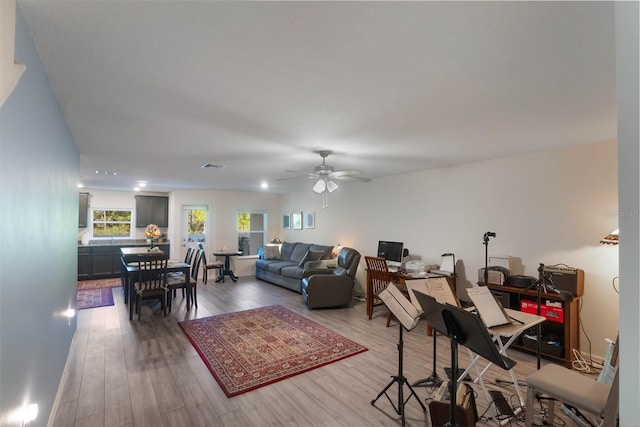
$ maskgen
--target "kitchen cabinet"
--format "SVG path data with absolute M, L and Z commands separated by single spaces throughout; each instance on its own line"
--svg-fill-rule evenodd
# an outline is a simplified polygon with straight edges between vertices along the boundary
M 86 247 L 78 247 L 78 280 L 88 280 L 91 272 L 91 268 L 90 264 L 91 260 L 91 252 L 90 248 Z
M 79 192 L 79 215 L 78 228 L 86 228 L 88 225 L 89 198 L 89 193 L 85 192 Z
M 121 247 L 148 247 L 148 244 L 115 244 L 93 245 L 78 247 L 78 272 L 77 276 L 78 280 L 87 280 L 119 277 L 121 274 Z M 170 243 L 163 243 L 157 245 L 162 251 L 168 254 L 170 253 Z
M 136 227 L 141 228 L 145 227 L 149 224 L 155 224 L 164 228 L 168 227 L 168 197 L 156 196 L 136 196 Z

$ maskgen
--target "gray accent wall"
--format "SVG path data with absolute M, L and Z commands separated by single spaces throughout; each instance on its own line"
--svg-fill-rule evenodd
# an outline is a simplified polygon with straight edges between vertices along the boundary
M 0 425 L 11 425 L 6 418 L 10 411 L 26 403 L 38 403 L 39 415 L 29 426 L 45 426 L 53 405 L 76 327 L 76 320 L 62 317 L 63 310 L 75 307 L 76 297 L 78 194 L 77 186 L 79 162 L 78 152 L 52 90 L 27 27 L 18 8 L 16 23 L 16 41 L 15 60 L 27 67 L 18 84 L 0 110 Z

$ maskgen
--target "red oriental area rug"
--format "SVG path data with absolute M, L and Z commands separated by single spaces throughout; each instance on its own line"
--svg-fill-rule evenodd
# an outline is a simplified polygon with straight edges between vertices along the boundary
M 101 307 L 114 305 L 114 301 L 111 287 L 105 288 L 77 290 L 77 303 L 76 308 L 77 310 Z
M 278 305 L 187 321 L 179 323 L 181 327 L 227 396 L 232 397 L 366 351 L 366 348 L 340 335 L 321 325 Z

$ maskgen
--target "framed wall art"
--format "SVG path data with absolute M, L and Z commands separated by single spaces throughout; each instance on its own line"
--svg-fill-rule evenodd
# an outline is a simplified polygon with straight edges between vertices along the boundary
M 304 224 L 304 228 L 309 229 L 314 229 L 315 227 L 315 213 L 313 212 L 307 212 L 304 217 L 305 219 Z
M 293 212 L 291 215 L 292 228 L 295 229 L 302 229 L 302 212 Z
M 290 229 L 291 227 L 291 218 L 290 214 L 284 214 L 283 217 L 283 229 Z

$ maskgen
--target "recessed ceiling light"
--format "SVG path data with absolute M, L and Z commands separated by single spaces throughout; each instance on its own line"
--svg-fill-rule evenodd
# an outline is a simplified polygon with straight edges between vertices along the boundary
M 78 188 L 82 188 L 85 186 L 81 183 L 78 183 L 77 186 Z
M 134 187 L 134 190 L 135 192 L 139 192 L 141 190 L 140 187 Z
M 268 188 L 269 185 L 268 184 L 266 181 L 263 181 L 260 186 L 262 186 L 260 187 L 264 189 Z
M 224 165 L 208 163 L 205 163 L 201 165 L 201 168 L 208 168 L 221 169 L 225 167 Z
M 137 182 L 138 186 L 141 187 L 146 187 L 148 182 L 149 181 L 145 181 L 142 180 L 138 181 Z
M 106 170 L 96 170 L 95 173 L 98 174 L 114 176 L 118 175 L 117 174 L 117 172 Z

